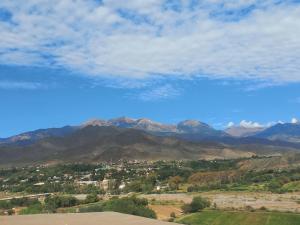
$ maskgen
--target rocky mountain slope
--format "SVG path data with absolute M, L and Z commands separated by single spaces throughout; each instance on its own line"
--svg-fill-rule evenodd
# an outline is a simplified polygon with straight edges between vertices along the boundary
M 279 123 L 255 135 L 255 137 L 263 138 L 271 140 L 279 140 L 291 142 L 300 143 L 300 123 Z
M 238 137 L 227 134 L 223 131 L 217 130 L 206 124 L 199 121 L 191 120 L 182 121 L 176 125 L 167 125 L 159 123 L 146 119 L 133 119 L 122 117 L 117 119 L 107 120 L 91 120 L 78 126 L 68 126 L 61 128 L 42 129 L 25 133 L 8 138 L 0 140 L 0 165 L 14 165 L 38 163 L 65 162 L 87 162 L 116 161 L 121 159 L 160 160 L 164 159 L 168 160 L 187 159 L 208 159 L 249 157 L 253 155 L 278 155 L 300 151 L 300 124 L 278 124 L 272 127 L 266 129 L 252 136 L 242 137 Z
M 226 133 L 234 137 L 244 137 L 253 136 L 261 132 L 267 128 L 261 127 L 252 127 L 236 126 L 232 126 L 226 129 L 225 130 Z
M 67 162 L 90 162 L 115 161 L 123 159 L 132 160 L 136 159 L 141 160 L 172 160 L 195 159 L 237 158 L 242 157 L 251 157 L 254 153 L 246 151 L 241 151 L 230 146 L 213 142 L 192 142 L 186 141 L 173 137 L 167 137 L 155 136 L 144 131 L 136 129 L 126 128 L 119 128 L 111 126 L 87 126 L 70 134 L 63 137 L 56 137 L 46 138 L 30 145 L 22 146 L 6 146 L 0 147 L 0 165 L 16 165 L 40 163 Z

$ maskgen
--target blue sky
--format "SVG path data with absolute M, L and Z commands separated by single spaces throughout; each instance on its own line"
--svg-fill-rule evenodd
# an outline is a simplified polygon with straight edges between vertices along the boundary
M 122 116 L 127 116 L 135 118 L 146 117 L 160 122 L 173 123 L 186 119 L 197 119 L 208 123 L 219 129 L 226 127 L 228 123 L 238 124 L 242 121 L 249 126 L 264 126 L 280 121 L 289 121 L 300 116 L 300 1 L 282 1 L 276 0 L 258 1 L 254 0 L 200 1 L 131 0 L 125 1 L 110 0 L 64 1 L 51 2 L 31 0 L 23 2 L 5 0 L 0 2 L 0 137 L 5 137 L 25 131 L 50 127 L 58 127 L 70 124 L 78 124 L 91 118 L 101 118 L 106 119 Z

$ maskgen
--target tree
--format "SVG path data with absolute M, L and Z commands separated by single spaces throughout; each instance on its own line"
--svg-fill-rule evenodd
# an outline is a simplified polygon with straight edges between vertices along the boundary
M 202 209 L 206 208 L 210 206 L 210 204 L 209 200 L 206 199 L 201 197 L 202 196 L 197 196 L 195 197 L 194 197 L 191 203 L 183 205 L 182 209 L 184 212 L 185 213 L 191 213 L 198 212 L 200 210 L 204 210 Z
M 182 178 L 179 176 L 173 176 L 175 177 L 170 177 L 168 181 L 169 186 L 171 190 L 178 190 L 179 188 L 179 184 L 182 182 Z

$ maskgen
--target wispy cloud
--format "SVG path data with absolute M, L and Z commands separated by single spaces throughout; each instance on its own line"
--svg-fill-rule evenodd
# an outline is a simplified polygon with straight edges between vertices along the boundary
M 0 81 L 0 89 L 11 90 L 32 90 L 41 89 L 45 88 L 45 86 L 39 83 L 33 82 L 29 82 L 11 81 Z
M 0 5 L 0 64 L 8 64 L 62 67 L 96 76 L 132 78 L 146 78 L 158 76 L 184 77 L 203 76 L 212 78 L 249 79 L 265 81 L 272 83 L 300 82 L 300 3 L 290 0 L 284 1 L 271 0 L 263 1 L 254 0 L 246 1 L 242 0 L 200 1 L 128 0 L 129 1 L 109 0 L 98 1 L 94 0 L 62 1 L 58 0 L 46 1 L 37 0 L 19 1 L 1 0 Z
M 141 92 L 137 97 L 139 99 L 143 101 L 155 101 L 159 100 L 168 99 L 176 97 L 181 94 L 180 90 L 179 90 L 168 84 L 166 85 L 160 86 L 153 88 L 151 88 Z

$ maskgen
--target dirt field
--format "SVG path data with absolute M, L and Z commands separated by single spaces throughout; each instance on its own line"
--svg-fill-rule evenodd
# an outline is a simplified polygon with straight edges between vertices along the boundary
M 45 214 L 37 215 L 15 216 L 4 216 L 0 217 L 0 224 L 3 225 L 171 225 L 176 223 L 169 223 L 151 219 L 129 215 L 111 212 L 105 212 L 101 213 L 95 213 L 61 214 Z
M 224 193 L 216 192 L 208 192 L 204 193 L 201 193 L 201 196 L 209 198 L 211 200 L 212 204 L 216 203 L 217 207 L 221 209 L 242 209 L 249 206 L 253 207 L 254 209 L 258 209 L 262 207 L 265 207 L 270 210 L 275 210 L 283 212 L 295 212 L 300 213 L 300 193 L 275 194 L 269 193 L 235 192 L 222 192 Z M 181 202 L 188 203 L 192 200 L 193 196 L 192 194 L 153 194 L 151 195 L 142 195 L 145 197 L 149 199 L 149 200 L 154 199 L 161 201 L 176 201 Z
M 179 205 L 175 206 L 171 205 L 149 205 L 149 207 L 155 211 L 159 220 L 163 220 L 165 221 L 169 219 L 172 212 L 174 212 L 176 216 L 177 217 L 181 215 L 182 215 L 180 206 Z

